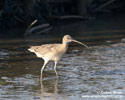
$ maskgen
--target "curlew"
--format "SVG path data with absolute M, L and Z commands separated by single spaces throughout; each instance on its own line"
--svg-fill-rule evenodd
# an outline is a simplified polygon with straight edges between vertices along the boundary
M 68 48 L 68 44 L 71 42 L 75 42 L 80 44 L 86 47 L 87 49 L 88 47 L 88 46 L 76 40 L 73 39 L 73 37 L 72 39 L 70 35 L 65 35 L 62 40 L 62 43 L 60 44 L 46 44 L 38 46 L 32 46 L 28 49 L 30 52 L 34 52 L 35 53 L 37 57 L 42 58 L 44 61 L 44 63 L 41 69 L 41 77 L 42 79 L 42 75 L 44 68 L 48 62 L 49 61 L 53 61 L 55 62 L 54 69 L 55 72 L 57 77 L 58 77 L 58 72 L 57 74 L 56 67 L 57 63 L 66 52 Z

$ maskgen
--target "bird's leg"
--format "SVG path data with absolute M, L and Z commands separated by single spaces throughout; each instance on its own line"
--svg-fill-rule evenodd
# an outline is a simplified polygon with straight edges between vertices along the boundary
M 48 61 L 49 60 L 44 60 L 44 63 L 41 69 L 41 78 L 42 80 L 42 75 L 44 68 L 46 65 Z
M 58 74 L 56 70 L 57 61 L 55 61 L 54 72 L 55 70 L 56 76 L 58 79 Z

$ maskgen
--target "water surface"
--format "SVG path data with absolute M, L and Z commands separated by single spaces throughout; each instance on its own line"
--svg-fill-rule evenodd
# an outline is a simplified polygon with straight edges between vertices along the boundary
M 116 91 L 121 93 L 119 95 L 115 94 L 117 96 L 123 96 L 123 98 L 115 98 L 115 100 L 121 100 L 125 99 L 124 97 L 125 89 L 124 91 L 125 83 L 125 43 L 121 42 L 111 42 L 112 40 L 103 42 L 106 45 L 102 45 L 90 46 L 89 50 L 81 46 L 75 44 L 71 44 L 69 49 L 66 55 L 62 58 L 60 62 L 58 62 L 57 69 L 59 76 L 59 80 L 57 80 L 53 69 L 54 63 L 50 61 L 45 68 L 43 75 L 43 82 L 40 81 L 40 70 L 43 64 L 43 60 L 38 58 L 34 54 L 27 51 L 28 46 L 33 45 L 39 45 L 47 42 L 38 38 L 36 39 L 17 39 L 9 40 L 11 39 L 4 40 L 0 40 L 0 96 L 0 100 L 84 100 L 91 100 L 91 98 L 84 98 L 85 95 L 103 95 L 102 92 L 112 92 Z M 53 38 L 52 40 L 51 38 L 46 41 L 53 42 L 57 42 L 58 40 Z M 111 98 L 101 98 L 103 100 L 111 100 Z M 100 98 L 92 98 L 96 100 L 99 100 Z M 83 41 L 85 43 L 91 43 Z

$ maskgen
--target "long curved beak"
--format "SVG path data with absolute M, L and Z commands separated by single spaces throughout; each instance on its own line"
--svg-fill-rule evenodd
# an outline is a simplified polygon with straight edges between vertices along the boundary
M 89 49 L 89 47 L 81 42 L 76 40 L 72 39 L 72 42 L 75 42 L 84 46 L 88 49 Z

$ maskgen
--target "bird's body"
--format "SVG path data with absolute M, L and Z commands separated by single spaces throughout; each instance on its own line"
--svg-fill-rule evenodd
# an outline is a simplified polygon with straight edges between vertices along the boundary
M 86 45 L 82 43 L 71 38 L 71 36 L 67 35 L 66 35 L 63 37 L 62 44 L 48 44 L 37 46 L 32 46 L 28 49 L 30 52 L 34 52 L 35 53 L 37 57 L 42 58 L 44 61 L 43 67 L 41 69 L 41 75 L 42 77 L 42 73 L 45 66 L 48 62 L 49 61 L 54 61 L 55 63 L 54 69 L 56 73 L 57 77 L 58 75 L 56 71 L 56 65 L 57 63 L 66 52 L 67 51 L 69 42 L 76 42 L 85 46 L 86 48 L 87 46 Z
M 37 57 L 42 58 L 45 60 L 48 59 L 50 61 L 59 61 L 60 59 L 67 50 L 68 46 L 60 44 L 44 44 L 46 45 L 34 46 L 28 49 L 30 51 L 35 53 Z

